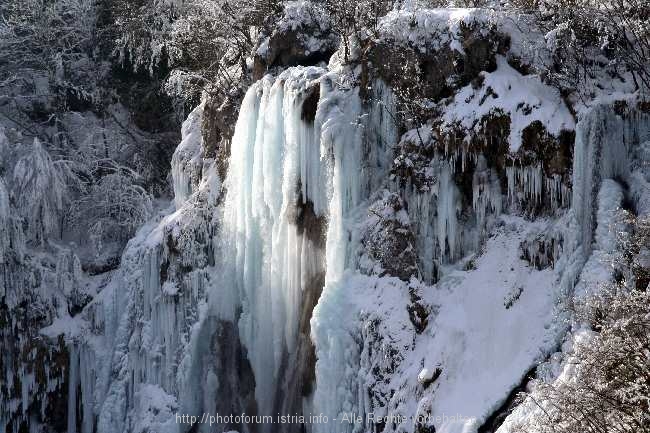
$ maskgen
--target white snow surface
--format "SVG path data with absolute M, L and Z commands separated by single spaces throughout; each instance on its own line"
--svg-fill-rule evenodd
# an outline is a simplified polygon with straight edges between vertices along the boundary
M 472 129 L 478 126 L 478 120 L 485 115 L 492 113 L 499 113 L 508 114 L 511 120 L 509 142 L 511 152 L 516 152 L 521 145 L 523 129 L 535 121 L 540 121 L 548 132 L 556 136 L 563 130 L 572 131 L 575 127 L 572 115 L 556 89 L 542 83 L 537 75 L 524 76 L 511 67 L 503 56 L 497 56 L 497 69 L 493 72 L 480 72 L 484 82 L 479 89 L 474 89 L 471 84 L 459 90 L 454 96 L 451 104 L 445 106 L 443 119 L 446 124 L 451 126 L 458 122 L 466 129 Z
M 437 431 L 447 433 L 474 432 L 505 399 L 513 386 L 521 380 L 525 373 L 554 349 L 561 328 L 554 326 L 554 306 L 560 293 L 557 272 L 551 269 L 537 271 L 519 258 L 519 244 L 531 230 L 540 230 L 540 223 L 530 223 L 519 217 L 504 217 L 503 223 L 486 243 L 483 254 L 475 259 L 476 269 L 469 271 L 454 271 L 433 286 L 423 288 L 425 302 L 435 307 L 433 317 L 423 334 L 416 336 L 403 305 L 407 302 L 408 284 L 394 278 L 379 278 L 347 273 L 335 289 L 326 291 L 315 311 L 312 326 L 318 351 L 317 384 L 331 399 L 326 413 L 332 418 L 342 419 L 342 414 L 349 411 L 377 416 L 403 416 L 409 419 L 398 430 L 412 431 L 414 427 L 412 418 L 418 411 L 418 407 L 426 402 Z M 353 348 L 367 317 L 378 317 L 388 329 L 383 331 L 404 358 L 382 389 L 396 391 L 384 409 L 367 407 L 362 396 L 366 380 L 370 381 L 371 373 L 367 370 L 356 371 L 363 355 Z M 426 390 L 418 379 L 424 368 L 430 370 L 441 368 L 442 374 Z M 334 423 L 316 431 L 354 431 L 355 426 L 344 423 Z M 511 306 L 505 307 L 513 292 L 520 293 Z
M 392 11 L 386 16 L 381 18 L 378 29 L 380 37 L 389 38 L 397 43 L 408 44 L 425 52 L 426 47 L 436 49 L 449 44 L 451 48 L 463 54 L 463 49 L 459 40 L 461 25 L 471 26 L 478 23 L 485 24 L 489 22 L 490 14 L 485 9 L 469 8 L 451 8 L 429 9 L 417 8 L 413 9 L 407 8 Z
M 246 94 L 235 129 L 226 180 L 218 177 L 215 162 L 203 157 L 200 105 L 183 125 L 183 139 L 172 160 L 175 201 L 139 230 L 125 250 L 121 265 L 108 282 L 88 284 L 102 292 L 73 320 L 64 313 L 41 333 L 52 338 L 66 333 L 71 353 L 68 433 L 75 433 L 78 417 L 82 433 L 99 432 L 175 432 L 183 428 L 173 421 L 174 414 L 208 411 L 216 398 L 227 399 L 209 362 L 225 343 L 214 338 L 213 320 L 235 322 L 255 378 L 255 400 L 261 414 L 273 412 L 284 355 L 297 347 L 300 308 L 305 282 L 325 265 L 325 287 L 311 319 L 311 337 L 317 353 L 315 392 L 304 399 L 304 409 L 329 416 L 330 423 L 313 425 L 313 433 L 364 432 L 371 427 L 342 421 L 343 414 L 407 417 L 388 430 L 412 432 L 416 429 L 415 415 L 429 416 L 439 433 L 473 433 L 501 405 L 527 372 L 554 351 L 564 332 L 558 316 L 577 279 L 576 294 L 588 293 L 611 278 L 611 264 L 617 260 L 614 234 L 623 223 L 620 207 L 624 192 L 613 176 L 631 182 L 632 194 L 643 207 L 650 178 L 633 163 L 645 162 L 646 146 L 633 155 L 631 137 L 648 142 L 648 130 L 628 125 L 607 107 L 583 116 L 577 127 L 560 96 L 535 75 L 523 76 L 498 56 L 496 71 L 483 74 L 482 87 L 465 86 L 447 104 L 443 121 L 472 130 L 483 115 L 501 111 L 511 117 L 510 152 L 521 148 L 521 131 L 534 120 L 540 121 L 552 135 L 578 128 L 574 167 L 573 209 L 566 210 L 568 192 L 553 185 L 561 203 L 549 219 L 503 215 L 506 200 L 515 201 L 514 183 L 524 183 L 524 196 L 539 200 L 544 182 L 538 166 L 507 173 L 507 195 L 481 155 L 476 158 L 470 205 L 466 210 L 449 161 L 438 160 L 428 168 L 436 181 L 427 192 L 401 191 L 387 179 L 394 145 L 399 141 L 385 109 L 395 108 L 391 92 L 380 81 L 371 87 L 383 104 L 365 106 L 356 89 L 341 85 L 341 76 L 321 68 L 297 67 L 256 82 Z M 435 259 L 441 278 L 435 285 L 359 273 L 360 229 L 378 221 L 367 213 L 373 193 L 384 188 L 400 193 L 409 206 L 394 216 L 415 235 L 424 281 L 433 281 Z M 462 50 L 456 39 L 461 23 L 489 22 L 489 15 L 476 9 L 394 10 L 380 23 L 380 32 L 417 47 L 448 41 L 455 50 Z M 539 270 L 521 258 L 522 244 L 541 235 L 564 240 L 564 249 L 553 250 L 554 265 Z M 315 215 L 327 220 L 324 252 L 297 228 L 298 204 L 311 204 Z M 0 177 L 0 265 L 11 238 L 8 185 Z M 63 250 L 56 266 L 60 293 L 69 293 L 77 276 L 75 256 Z M 13 176 L 16 186 L 50 174 L 51 162 L 42 154 L 40 172 L 20 163 Z M 429 314 L 427 326 L 418 334 L 408 312 L 416 296 Z M 320 99 L 313 119 L 306 119 L 301 106 L 315 88 Z M 304 19 L 301 1 L 288 4 L 294 24 Z M 61 198 L 55 195 L 47 205 L 55 216 Z M 461 218 L 462 211 L 474 212 L 469 223 Z M 27 376 L 24 394 L 34 387 Z M 525 404 L 513 417 L 531 408 Z M 0 129 L 0 155 L 4 137 Z M 379 406 L 373 398 L 385 398 Z

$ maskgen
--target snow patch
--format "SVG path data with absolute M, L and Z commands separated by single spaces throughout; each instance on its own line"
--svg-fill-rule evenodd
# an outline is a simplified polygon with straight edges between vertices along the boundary
M 466 129 L 475 129 L 479 127 L 479 120 L 490 113 L 504 113 L 509 115 L 511 122 L 509 140 L 510 151 L 515 152 L 520 148 L 522 141 L 522 130 L 535 121 L 540 121 L 550 134 L 557 136 L 563 130 L 572 130 L 576 127 L 572 116 L 556 89 L 542 83 L 538 75 L 523 76 L 509 65 L 503 56 L 497 56 L 497 69 L 493 72 L 481 72 L 483 80 L 481 88 L 475 89 L 471 84 L 462 88 L 456 93 L 452 102 L 444 108 L 443 125 L 451 127 L 458 123 Z

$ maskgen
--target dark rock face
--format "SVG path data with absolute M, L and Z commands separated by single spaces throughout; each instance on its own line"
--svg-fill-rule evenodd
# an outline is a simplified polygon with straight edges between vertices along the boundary
M 408 184 L 413 185 L 419 191 L 425 190 L 432 186 L 437 180 L 427 169 L 432 159 L 437 156 L 436 147 L 430 141 L 419 143 L 406 140 L 401 143 L 391 168 L 391 174 L 399 183 L 402 188 Z
M 435 100 L 451 95 L 452 90 L 445 79 L 455 73 L 454 54 L 448 46 L 434 53 L 423 53 L 411 47 L 395 45 L 384 41 L 370 43 L 364 52 L 365 60 L 362 64 L 364 68 L 362 72 L 362 89 L 366 87 L 363 81 L 369 82 L 369 77 L 379 77 L 395 89 L 421 88 L 423 95 Z
M 302 65 L 304 66 L 315 65 L 321 62 L 327 62 L 336 49 L 334 44 L 324 46 L 319 51 L 311 52 L 305 44 L 302 32 L 292 30 L 285 33 L 279 33 L 271 36 L 268 43 L 268 53 L 264 56 L 260 55 L 256 55 L 254 59 L 253 74 L 253 78 L 256 80 L 262 77 L 270 70 L 277 67 L 286 67 Z
M 563 249 L 563 245 L 564 241 L 561 234 L 553 232 L 546 232 L 525 240 L 520 244 L 521 258 L 540 271 L 549 267 L 553 268 L 558 257 L 561 253 Z
M 316 380 L 315 374 L 316 358 L 315 348 L 310 337 L 310 320 L 323 288 L 325 271 L 313 276 L 304 289 L 300 310 L 299 330 L 298 339 L 295 351 L 291 356 L 285 353 L 280 373 L 281 379 L 277 393 L 276 404 L 276 412 L 284 414 L 303 414 L 303 399 L 308 398 L 313 394 Z M 298 433 L 302 431 L 303 426 L 296 424 L 286 424 L 281 427 L 281 431 Z
M 543 124 L 539 121 L 534 121 L 522 131 L 522 145 L 518 153 L 519 157 L 523 163 L 530 162 L 540 162 L 544 171 L 547 175 L 556 174 L 567 177 L 566 181 L 570 181 L 569 172 L 572 166 L 573 156 L 573 146 L 575 139 L 575 131 L 562 131 L 557 138 L 548 133 Z
M 409 294 L 411 303 L 407 307 L 407 311 L 409 315 L 409 318 L 414 327 L 416 333 L 421 334 L 427 328 L 429 321 L 429 315 L 431 314 L 430 307 L 425 304 L 417 293 L 416 288 L 410 287 Z
M 313 86 L 309 89 L 309 93 L 303 104 L 301 111 L 301 119 L 305 122 L 313 124 L 316 116 L 318 104 L 320 97 L 320 86 Z
M 25 302 L 11 309 L 1 299 L 0 304 L 0 340 L 5 354 L 0 359 L 0 371 L 14 371 L 14 376 L 10 382 L 0 381 L 0 394 L 3 398 L 16 399 L 21 402 L 16 411 L 0 406 L 3 416 L 8 422 L 6 432 L 21 431 L 28 431 L 31 424 L 35 421 L 48 425 L 53 432 L 67 432 L 67 406 L 69 353 L 62 337 L 54 343 L 37 334 L 46 317 L 31 312 L 35 304 Z M 33 376 L 34 386 L 29 388 L 28 400 L 22 401 L 22 380 L 29 380 Z M 28 407 L 22 407 L 25 402 Z
M 526 373 L 519 384 L 513 389 L 511 391 L 501 406 L 490 415 L 484 423 L 478 429 L 478 433 L 492 433 L 496 432 L 506 419 L 521 402 L 521 394 L 525 392 L 528 384 L 535 378 L 536 367 L 535 367 Z
M 271 69 L 301 65 L 306 66 L 315 65 L 321 62 L 327 62 L 338 47 L 339 38 L 332 30 L 328 19 L 315 9 L 311 9 L 300 14 L 299 18 L 291 17 L 292 11 L 287 9 L 284 16 L 277 21 L 277 17 L 269 18 L 274 20 L 273 30 L 262 34 L 254 59 L 252 75 L 254 80 L 260 79 Z M 297 7 L 310 8 L 310 5 L 302 5 Z
M 224 179 L 226 175 L 228 166 L 227 162 L 230 155 L 230 140 L 234 133 L 234 129 L 242 100 L 244 95 L 240 89 L 235 89 L 234 93 L 228 96 L 218 95 L 210 95 L 207 99 L 204 106 L 201 129 L 202 133 L 204 153 L 204 158 L 215 158 L 217 161 L 217 166 L 220 178 Z
M 315 214 L 313 204 L 309 201 L 305 203 L 301 200 L 296 206 L 295 223 L 299 232 L 303 237 L 302 254 L 306 253 L 320 258 L 313 261 L 314 267 L 301 270 L 304 276 L 304 284 L 300 303 L 299 324 L 296 348 L 290 356 L 286 351 L 283 355 L 282 366 L 279 371 L 280 375 L 276 399 L 276 412 L 284 414 L 303 414 L 303 399 L 308 398 L 313 394 L 315 383 L 316 352 L 310 336 L 311 331 L 310 322 L 313 311 L 323 290 L 325 279 L 324 253 L 325 247 L 326 218 Z M 297 433 L 303 431 L 304 426 L 289 423 L 281 426 L 279 431 Z
M 408 219 L 402 199 L 396 193 L 391 193 L 371 206 L 370 210 L 372 223 L 362 238 L 363 248 L 369 259 L 377 264 L 376 269 L 367 269 L 371 272 L 379 271 L 381 276 L 388 275 L 397 277 L 404 281 L 408 281 L 413 277 L 418 275 L 417 256 L 415 249 L 415 238 L 408 224 Z
M 508 46 L 508 39 L 492 28 L 487 30 L 479 25 L 470 25 L 462 24 L 459 37 L 464 52 L 457 51 L 448 44 L 438 47 L 427 47 L 424 51 L 419 47 L 397 44 L 389 40 L 369 41 L 363 52 L 361 62 L 363 67 L 361 88 L 366 88 L 370 78 L 381 78 L 399 93 L 406 92 L 410 89 L 417 88 L 420 97 L 424 97 L 436 102 L 453 94 L 454 90 L 468 84 L 483 71 L 491 72 L 496 69 L 496 54 L 504 52 Z
M 211 335 L 211 345 L 214 356 L 212 360 L 206 359 L 205 362 L 209 365 L 204 366 L 204 371 L 212 370 L 217 373 L 222 395 L 231 397 L 217 399 L 213 413 L 231 414 L 244 413 L 252 415 L 257 415 L 257 407 L 255 399 L 255 380 L 251 365 L 248 360 L 246 350 L 241 343 L 237 324 L 229 321 L 213 321 L 204 329 L 207 339 Z M 218 425 L 223 431 L 234 430 L 251 433 L 257 432 L 256 424 L 246 425 L 229 423 Z M 207 412 L 211 408 L 206 408 Z

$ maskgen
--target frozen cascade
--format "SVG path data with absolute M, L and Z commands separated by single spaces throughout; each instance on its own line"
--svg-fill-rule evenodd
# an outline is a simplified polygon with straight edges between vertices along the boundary
M 68 404 L 67 433 L 77 433 L 77 391 L 79 383 L 79 359 L 76 347 L 73 343 L 69 349 L 70 362 L 68 378 Z
M 189 357 L 201 359 L 209 348 L 190 340 L 196 337 L 194 330 L 202 320 L 208 277 L 207 267 L 214 261 L 213 231 L 208 222 L 213 216 L 220 184 L 216 170 L 211 169 L 211 160 L 200 159 L 201 149 L 200 129 L 202 110 L 200 105 L 184 123 L 183 134 L 184 142 L 175 161 L 180 161 L 179 170 L 174 170 L 178 209 L 174 212 L 173 207 L 162 212 L 143 227 L 129 243 L 123 255 L 120 269 L 114 273 L 108 285 L 82 312 L 82 337 L 68 343 L 71 352 L 69 372 L 80 366 L 76 379 L 75 397 L 69 403 L 69 412 L 75 416 L 74 428 L 80 433 L 126 431 L 134 431 L 150 422 L 153 429 L 162 432 L 177 432 L 178 425 L 167 424 L 164 419 L 143 420 L 138 417 L 144 409 L 167 414 L 156 404 L 164 404 L 177 396 L 195 394 L 202 380 L 200 363 L 185 361 Z M 200 184 L 196 184 L 198 178 L 185 176 L 192 181 L 186 189 L 178 188 L 178 177 L 191 172 L 192 167 L 183 164 L 189 154 L 192 164 L 208 165 Z M 187 414 L 201 410 L 193 399 L 185 398 L 183 409 Z M 201 207 L 185 203 L 190 194 L 198 193 L 201 187 Z M 145 397 L 152 388 L 170 398 L 150 401 Z M 62 268 L 75 270 L 75 263 L 63 255 Z
M 318 91 L 318 79 L 323 71 L 317 67 L 289 71 L 276 79 L 267 77 L 250 88 L 242 104 L 232 143 L 228 174 L 225 180 L 226 193 L 223 221 L 223 250 L 233 252 L 224 259 L 222 289 L 211 294 L 211 301 L 222 319 L 233 320 L 240 305 L 242 310 L 239 322 L 240 334 L 255 376 L 255 394 L 259 413 L 265 415 L 273 414 L 281 363 L 286 353 L 292 353 L 296 342 L 298 314 L 304 284 L 318 273 L 320 251 L 310 244 L 314 241 L 303 234 L 299 224 L 301 213 L 310 206 L 317 217 L 323 214 L 325 198 L 320 187 L 321 162 L 317 132 L 312 123 L 301 120 L 310 115 L 302 105 L 312 92 Z
M 126 416 L 132 411 L 137 410 L 138 398 L 151 385 L 166 395 L 179 395 L 184 389 L 193 388 L 196 392 L 200 378 L 193 377 L 189 378 L 182 374 L 182 357 L 187 349 L 191 324 L 197 321 L 197 310 L 205 293 L 205 276 L 202 270 L 191 271 L 180 282 L 163 273 L 172 273 L 172 254 L 168 251 L 157 233 L 149 233 L 151 244 L 144 242 L 127 251 L 123 259 L 123 271 L 116 276 L 116 286 L 103 295 L 102 303 L 89 310 L 91 321 L 102 333 L 111 354 L 107 359 L 102 347 L 81 346 L 80 357 L 86 366 L 80 378 L 82 392 L 83 426 L 85 433 L 93 421 L 86 413 L 92 413 L 97 401 L 100 406 L 97 416 L 97 432 L 128 431 L 138 419 Z M 193 413 L 196 409 L 189 406 L 188 412 Z M 171 243 L 171 235 L 164 240 Z M 163 285 L 162 277 L 168 278 Z M 117 364 L 120 368 L 114 373 Z
M 93 433 L 95 425 L 94 389 L 96 373 L 95 372 L 96 361 L 93 352 L 89 350 L 83 345 L 78 350 L 80 367 L 79 384 L 81 392 L 81 406 L 82 412 L 81 429 L 81 433 Z
M 11 251 L 11 239 L 12 235 L 11 231 L 11 219 L 9 195 L 4 180 L 0 176 L 0 265 L 4 265 L 6 260 L 5 256 Z M 0 293 L 4 296 L 4 291 L 3 289 Z M 1 286 L 4 290 L 4 284 Z
M 571 189 L 563 180 L 562 176 L 554 173 L 547 177 L 540 163 L 536 165 L 524 166 L 515 165 L 506 167 L 506 174 L 508 190 L 508 203 L 511 207 L 517 205 L 521 207 L 528 205 L 534 208 L 541 205 L 550 205 L 550 209 L 554 211 L 560 208 L 566 208 L 570 205 Z
M 162 416 L 173 411 L 194 414 L 217 409 L 249 408 L 249 383 L 237 383 L 236 370 L 251 367 L 257 414 L 310 412 L 312 396 L 303 394 L 303 390 L 312 389 L 315 355 L 310 336 L 310 317 L 327 279 L 327 291 L 334 295 L 343 288 L 344 269 L 353 268 L 354 249 L 348 219 L 386 178 L 397 134 L 388 110 L 394 109 L 391 90 L 377 81 L 363 103 L 356 89 L 341 88 L 336 74 L 326 74 L 322 68 L 293 68 L 275 78 L 269 76 L 252 86 L 245 98 L 235 130 L 223 198 L 217 172 L 202 155 L 201 106 L 190 116 L 183 126 L 183 141 L 174 156 L 172 173 L 174 180 L 175 204 L 141 228 L 125 250 L 120 267 L 104 290 L 83 310 L 83 337 L 70 342 L 70 430 L 78 433 L 136 431 L 147 424 L 161 432 L 175 432 L 180 427 Z M 329 377 L 317 381 L 315 406 L 332 397 L 326 390 Z M 154 412 L 161 415 L 152 420 L 145 417 Z M 148 402 L 151 392 L 161 397 Z M 328 350 L 322 344 L 316 350 Z
M 349 123 L 346 119 L 354 118 L 359 113 L 360 105 L 354 95 L 338 102 L 339 96 L 334 94 L 329 98 L 322 100 L 319 109 L 319 114 L 328 120 L 323 124 L 323 147 L 333 154 L 334 160 L 330 174 L 332 182 L 327 239 L 327 262 L 326 284 L 311 321 L 313 338 L 315 342 L 317 354 L 316 375 L 316 388 L 314 398 L 314 413 L 326 415 L 330 420 L 338 417 L 340 413 L 358 408 L 358 393 L 356 372 L 350 367 L 358 364 L 357 342 L 354 335 L 347 330 L 340 315 L 345 311 L 345 296 L 347 289 L 345 275 L 345 271 L 350 255 L 349 228 L 346 224 L 346 220 L 363 199 L 360 193 L 361 180 L 359 174 L 361 137 L 360 130 Z M 345 426 L 335 422 L 312 425 L 315 432 L 341 431 Z
M 437 234 L 438 246 L 443 256 L 447 256 L 454 260 L 459 252 L 459 234 L 457 217 L 460 210 L 460 203 L 457 188 L 453 181 L 452 177 L 451 170 L 443 170 L 440 174 L 434 193 L 437 195 L 437 214 L 438 218 L 437 227 Z
M 435 281 L 438 276 L 438 267 L 443 263 L 457 259 L 464 248 L 462 246 L 463 236 L 467 235 L 459 230 L 458 214 L 460 210 L 460 193 L 453 181 L 452 166 L 444 159 L 438 159 L 431 168 L 436 175 L 436 182 L 427 190 L 421 191 L 414 187 L 408 187 L 403 193 L 409 206 L 409 214 L 413 223 L 413 228 L 416 236 L 416 248 L 420 257 L 423 276 L 427 281 Z
M 395 126 L 394 114 L 395 108 L 395 98 L 391 89 L 382 80 L 376 80 L 369 92 L 369 103 L 364 104 L 364 110 L 365 114 L 362 118 L 364 127 L 363 132 L 362 163 L 362 177 L 366 191 L 371 191 L 384 182 L 387 169 L 392 164 L 393 151 L 392 147 L 399 141 L 398 132 Z
M 430 283 L 438 280 L 441 266 L 456 261 L 469 251 L 475 250 L 491 215 L 499 215 L 502 208 L 501 189 L 497 177 L 487 165 L 484 157 L 480 154 L 476 160 L 476 168 L 472 180 L 472 206 L 476 219 L 476 224 L 465 224 L 459 220 L 462 209 L 462 200 L 461 193 L 454 181 L 455 164 L 445 158 L 434 159 L 429 168 L 436 181 L 424 190 L 408 185 L 401 193 L 407 203 L 416 241 L 416 246 L 420 260 L 420 266 L 424 280 Z
M 242 308 L 239 329 L 255 378 L 255 394 L 259 414 L 271 414 L 284 403 L 277 398 L 294 398 L 285 387 L 293 380 L 280 369 L 298 351 L 299 331 L 308 325 L 298 322 L 310 314 L 310 296 L 312 307 L 323 284 L 323 260 L 326 264 L 326 289 L 340 279 L 351 255 L 347 231 L 343 222 L 349 211 L 360 204 L 382 179 L 390 161 L 386 154 L 396 136 L 386 112 L 392 102 L 392 93 L 380 83 L 375 86 L 373 104 L 368 116 L 360 118 L 362 103 L 357 90 L 345 91 L 337 88 L 335 75 L 324 75 L 320 68 L 293 68 L 275 78 L 268 76 L 251 87 L 244 99 L 233 137 L 229 170 L 225 183 L 226 191 L 223 221 L 223 249 L 235 252 L 224 259 L 222 289 L 216 288 L 211 295 L 213 309 L 224 319 L 233 319 L 240 304 Z M 371 151 L 362 158 L 364 143 Z M 239 299 L 228 298 L 234 292 L 239 294 Z M 324 220 L 329 217 L 326 236 Z M 364 135 L 364 129 L 373 133 Z
M 508 197 L 510 204 L 523 200 L 529 200 L 535 205 L 542 200 L 543 177 L 544 177 L 542 166 L 540 164 L 533 166 L 526 166 L 522 167 L 512 166 L 506 167 L 506 173 L 508 185 Z M 519 194 L 518 189 L 522 189 Z
M 618 179 L 626 183 L 629 181 L 631 161 L 634 157 L 631 152 L 638 143 L 646 141 L 650 135 L 650 115 L 636 110 L 631 110 L 621 115 L 611 105 L 600 105 L 589 111 L 577 124 L 573 171 L 573 195 L 572 199 L 573 209 L 580 229 L 578 236 L 585 258 L 589 255 L 592 249 L 593 234 L 596 222 L 597 196 L 602 180 L 607 178 Z
M 182 136 L 182 140 L 173 155 L 171 165 L 174 194 L 174 200 L 178 210 L 192 193 L 197 190 L 201 175 L 202 163 L 201 130 L 200 125 L 202 118 L 203 104 L 188 115 L 187 120 L 183 123 L 181 132 Z
M 298 333 L 304 326 L 298 320 L 305 314 L 303 297 L 309 295 L 311 281 L 321 281 L 315 289 L 320 291 L 324 280 L 319 280 L 324 254 L 326 266 L 324 294 L 319 305 L 345 288 L 342 282 L 345 269 L 351 267 L 352 251 L 349 228 L 345 223 L 352 213 L 383 180 L 389 164 L 387 153 L 396 137 L 387 112 L 393 102 L 390 91 L 378 82 L 371 96 L 373 109 L 362 118 L 362 103 L 357 90 L 341 90 L 335 82 L 336 76 L 317 68 L 293 68 L 275 78 L 267 77 L 251 87 L 244 99 L 233 137 L 223 216 L 223 249 L 234 252 L 222 260 L 223 280 L 210 294 L 212 308 L 222 319 L 234 319 L 240 304 L 239 330 L 255 377 L 255 394 L 259 414 L 272 414 L 282 403 L 276 399 L 282 395 L 288 379 L 280 369 L 297 349 Z M 337 371 L 317 379 L 313 411 L 327 413 L 336 412 L 326 403 L 333 399 L 328 383 L 338 383 Z M 322 350 L 330 351 L 314 330 L 320 367 L 326 361 Z M 304 226 L 308 216 L 315 227 Z M 325 230 L 325 217 L 329 219 L 326 233 L 317 233 Z M 364 144 L 374 151 L 364 153 Z M 239 293 L 239 299 L 232 299 L 232 293 Z
M 488 168 L 484 155 L 479 155 L 476 168 L 473 176 L 472 189 L 472 205 L 476 218 L 476 225 L 480 234 L 486 233 L 485 226 L 487 222 L 487 218 L 489 214 L 496 215 L 500 215 L 502 210 L 502 195 L 498 177 L 494 171 Z
M 95 377 L 95 360 L 91 351 L 87 350 L 83 343 L 73 341 L 68 345 L 69 357 L 70 360 L 68 378 L 67 433 L 94 433 L 95 425 L 94 389 Z

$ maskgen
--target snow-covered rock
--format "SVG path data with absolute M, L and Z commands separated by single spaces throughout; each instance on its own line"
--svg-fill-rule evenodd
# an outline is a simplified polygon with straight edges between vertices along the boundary
M 289 65 L 324 60 L 335 48 L 329 23 L 315 5 L 302 1 L 287 3 L 282 20 L 257 49 L 256 82 L 245 92 L 234 127 L 213 119 L 223 113 L 208 97 L 186 118 L 171 167 L 174 196 L 130 240 L 115 271 L 90 277 L 82 271 L 82 256 L 58 237 L 66 194 L 59 167 L 38 141 L 21 151 L 13 149 L 0 128 L 0 285 L 0 336 L 11 354 L 0 358 L 0 426 L 14 433 L 40 413 L 40 421 L 51 421 L 58 412 L 68 415 L 52 425 L 53 430 L 84 433 L 221 431 L 258 432 L 333 432 L 472 433 L 512 409 L 512 392 L 522 388 L 539 363 L 563 357 L 555 352 L 566 337 L 567 305 L 614 279 L 619 254 L 616 233 L 626 230 L 626 211 L 647 211 L 650 130 L 647 112 L 633 105 L 603 104 L 580 114 L 577 124 L 561 95 L 534 74 L 526 74 L 512 66 L 513 56 L 522 57 L 522 34 L 484 9 L 397 9 L 379 21 L 376 38 L 367 41 L 366 59 L 353 50 L 349 65 L 342 65 L 339 52 L 328 68 Z M 328 422 L 254 425 L 246 422 L 184 423 L 177 416 L 228 415 L 232 413 L 326 415 Z M 424 124 L 395 116 L 403 103 L 403 90 L 422 78 L 430 116 Z M 513 412 L 511 421 L 533 409 L 526 404 Z M 644 267 L 647 250 L 633 258 Z

